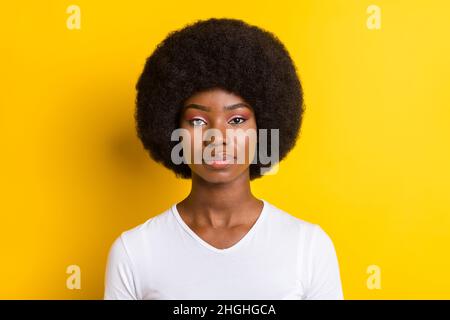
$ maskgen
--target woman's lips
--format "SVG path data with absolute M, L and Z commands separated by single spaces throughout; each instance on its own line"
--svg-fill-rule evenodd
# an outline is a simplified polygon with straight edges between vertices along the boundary
M 234 163 L 235 159 L 234 156 L 227 154 L 223 154 L 215 156 L 205 159 L 205 163 L 209 166 L 216 169 L 220 169 L 225 168 L 229 166 Z

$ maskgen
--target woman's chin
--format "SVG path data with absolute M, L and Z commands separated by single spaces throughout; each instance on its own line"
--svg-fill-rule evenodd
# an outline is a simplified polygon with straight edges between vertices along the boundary
M 209 183 L 218 184 L 228 183 L 231 182 L 237 178 L 242 175 L 246 168 L 239 168 L 239 166 L 234 165 L 228 166 L 221 168 L 216 167 L 212 167 L 208 165 L 202 165 L 200 169 L 193 172 L 203 180 Z

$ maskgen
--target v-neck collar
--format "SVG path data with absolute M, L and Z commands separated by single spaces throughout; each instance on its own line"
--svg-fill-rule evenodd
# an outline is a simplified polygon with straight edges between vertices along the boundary
M 251 237 L 267 214 L 269 207 L 269 203 L 263 199 L 258 199 L 263 201 L 263 207 L 259 216 L 253 225 L 247 233 L 236 243 L 232 246 L 227 248 L 221 249 L 215 247 L 210 244 L 204 240 L 191 229 L 182 218 L 176 206 L 178 204 L 176 203 L 171 206 L 171 211 L 174 216 L 184 230 L 187 232 L 204 247 L 214 252 L 219 253 L 223 253 L 232 252 L 236 250 L 240 247 Z

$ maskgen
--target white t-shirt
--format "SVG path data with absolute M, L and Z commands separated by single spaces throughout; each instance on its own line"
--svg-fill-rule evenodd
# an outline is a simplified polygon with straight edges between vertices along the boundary
M 188 300 L 200 299 L 209 300 L 219 299 L 268 300 L 295 299 L 344 299 L 341 283 L 338 260 L 333 243 L 328 235 L 319 225 L 304 221 L 287 213 L 261 198 L 264 203 L 263 210 L 254 224 L 244 237 L 231 247 L 223 249 L 216 248 L 199 237 L 182 219 L 175 204 L 168 209 L 132 229 L 123 232 L 113 243 L 109 252 L 105 275 L 105 286 L 104 299 L 160 299 L 169 300 L 173 299 Z

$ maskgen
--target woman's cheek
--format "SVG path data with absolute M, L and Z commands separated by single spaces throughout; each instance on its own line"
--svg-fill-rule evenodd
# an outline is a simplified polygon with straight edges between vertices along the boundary
M 194 132 L 197 130 L 188 130 L 188 136 L 182 140 L 183 156 L 187 164 L 195 164 L 194 161 L 201 163 L 202 151 L 202 146 L 201 137 L 200 140 L 197 138 L 201 136 L 201 132 Z
M 242 134 L 235 137 L 234 141 L 235 149 L 235 155 L 237 159 L 237 163 L 240 164 L 246 163 L 247 164 L 251 162 L 256 152 L 256 137 L 252 134 Z

